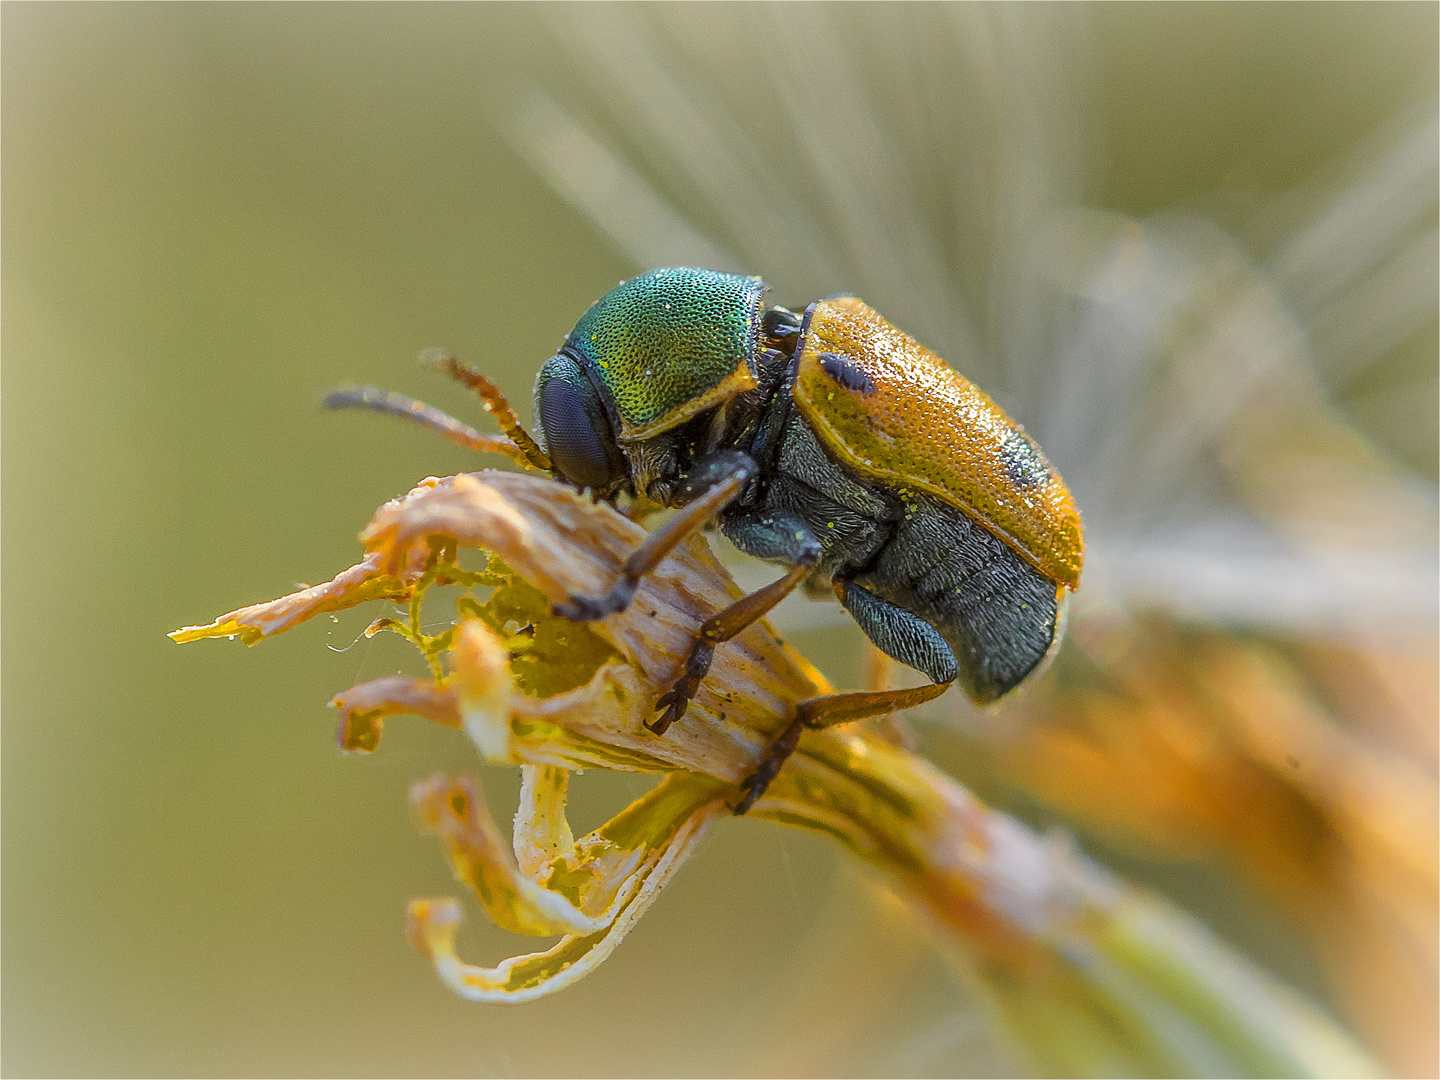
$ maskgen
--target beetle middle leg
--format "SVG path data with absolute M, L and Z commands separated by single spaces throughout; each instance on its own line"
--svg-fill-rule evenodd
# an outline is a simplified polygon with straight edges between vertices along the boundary
M 711 666 L 715 646 L 733 638 L 772 609 L 805 578 L 822 554 L 821 544 L 801 518 L 788 510 L 771 509 L 733 514 L 724 523 L 725 534 L 744 552 L 758 558 L 787 565 L 789 569 L 784 576 L 725 608 L 703 624 L 692 646 L 682 675 L 673 688 L 659 699 L 656 707 L 664 710 L 663 714 L 646 726 L 659 735 L 682 716 Z
M 764 615 L 794 589 L 809 571 L 809 564 L 802 563 L 793 567 L 781 578 L 733 603 L 703 624 L 687 658 L 684 673 L 671 690 L 658 700 L 656 708 L 665 710 L 661 716 L 645 725 L 654 733 L 663 734 L 671 724 L 682 717 L 711 666 L 716 645 L 730 640 Z

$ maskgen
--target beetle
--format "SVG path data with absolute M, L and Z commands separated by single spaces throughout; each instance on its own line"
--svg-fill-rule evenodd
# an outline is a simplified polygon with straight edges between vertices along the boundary
M 787 568 L 782 577 L 719 612 L 699 629 L 680 679 L 656 704 L 660 715 L 646 726 L 659 735 L 682 716 L 708 671 L 713 652 L 802 584 L 813 594 L 832 593 L 879 650 L 931 679 L 918 688 L 827 695 L 806 701 L 745 782 L 737 814 L 750 809 L 795 747 L 803 730 L 895 711 L 936 697 L 956 681 L 976 704 L 994 703 L 1036 672 L 1060 642 L 1068 593 L 1078 587 L 1083 560 L 1082 519 L 1063 481 L 1027 433 L 966 378 L 852 295 L 816 300 L 800 312 L 762 302 L 768 286 L 759 278 L 678 266 L 624 280 L 593 304 L 538 373 L 534 386 L 535 439 L 526 434 L 497 389 L 448 355 L 440 365 L 481 394 L 509 438 L 487 437 L 419 402 L 366 388 L 331 393 L 330 407 L 362 406 L 407 415 L 467 445 L 504 452 L 612 503 L 623 495 L 682 510 L 633 552 L 609 591 L 559 602 L 554 613 L 575 621 L 597 620 L 627 607 L 640 580 L 688 533 L 713 519 L 740 551 Z

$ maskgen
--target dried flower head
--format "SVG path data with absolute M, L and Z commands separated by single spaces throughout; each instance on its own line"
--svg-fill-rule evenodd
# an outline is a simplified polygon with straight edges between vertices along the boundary
M 614 949 L 737 794 L 737 786 L 793 714 L 797 701 L 830 690 L 823 677 L 762 621 L 724 646 L 685 717 L 660 736 L 643 726 L 684 661 L 696 626 L 741 594 L 699 536 L 690 538 L 644 579 L 627 610 L 583 626 L 552 616 L 551 604 L 613 578 L 645 531 L 614 509 L 536 476 L 488 471 L 430 480 L 381 507 L 362 535 L 366 558 L 328 583 L 173 633 L 177 641 L 236 636 L 250 644 L 318 615 L 378 598 L 407 604 L 406 619 L 381 618 L 367 631 L 396 630 L 414 642 L 432 668 L 433 678 L 387 677 L 352 687 L 331 702 L 341 713 L 339 741 L 348 750 L 374 751 L 387 716 L 412 713 L 465 732 L 488 763 L 519 765 L 523 778 L 512 843 L 507 847 L 472 778 L 436 776 L 415 785 L 410 796 L 418 821 L 438 836 L 454 871 L 498 925 L 520 934 L 560 937 L 549 949 L 483 967 L 460 960 L 453 944 L 460 906 L 450 898 L 412 901 L 408 932 L 451 989 L 473 1000 L 517 1002 L 552 993 L 590 971 Z M 1038 836 L 1012 818 L 989 810 L 929 763 L 872 731 L 852 725 L 809 733 L 750 814 L 833 836 L 919 906 L 995 997 L 1016 1032 L 1046 1070 L 1065 1072 L 1361 1074 L 1374 1068 L 1347 1036 L 1311 1006 L 1239 958 L 1186 916 L 1118 881 L 1060 840 Z M 654 789 L 588 836 L 574 838 L 564 815 L 569 771 L 590 767 L 663 774 Z M 419 612 L 431 585 L 463 585 L 454 622 L 440 634 L 425 634 Z M 465 569 L 456 558 L 461 547 L 489 553 L 483 568 Z

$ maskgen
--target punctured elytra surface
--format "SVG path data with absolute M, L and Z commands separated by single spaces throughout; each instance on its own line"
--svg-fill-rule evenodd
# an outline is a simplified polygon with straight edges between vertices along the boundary
M 1045 576 L 1074 590 L 1084 561 L 1081 516 L 1065 484 L 1028 435 L 984 393 L 935 354 L 893 326 L 856 297 L 821 300 L 810 306 L 792 394 L 800 411 L 826 445 L 845 465 L 902 492 L 909 487 L 926 491 L 961 509 L 1020 553 Z

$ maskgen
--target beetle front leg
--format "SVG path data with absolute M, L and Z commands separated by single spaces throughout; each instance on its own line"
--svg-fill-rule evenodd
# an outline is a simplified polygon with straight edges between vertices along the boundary
M 631 554 L 622 567 L 620 578 L 606 594 L 594 597 L 572 595 L 566 601 L 553 605 L 553 613 L 574 622 L 593 621 L 624 610 L 632 599 L 642 577 L 660 563 L 687 535 L 703 525 L 738 497 L 755 470 L 754 461 L 740 452 L 724 452 L 701 462 L 684 481 L 678 490 L 681 494 L 697 489 L 704 493 L 685 505 L 684 510 L 647 538 L 645 542 Z

